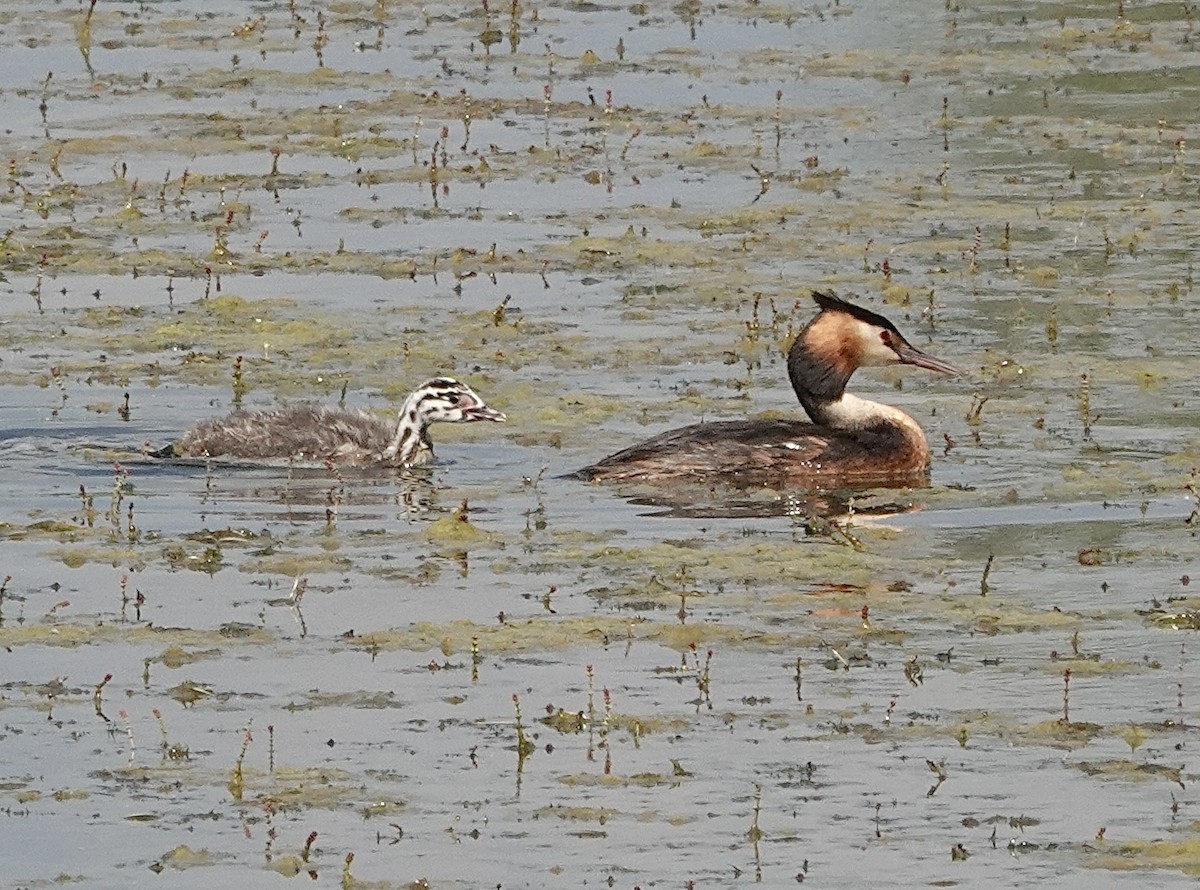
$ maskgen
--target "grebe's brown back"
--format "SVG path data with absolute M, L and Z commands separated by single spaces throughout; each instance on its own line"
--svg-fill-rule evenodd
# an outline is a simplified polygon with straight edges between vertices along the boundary
M 858 367 L 908 364 L 948 374 L 960 373 L 955 367 L 912 346 L 885 317 L 825 293 L 812 294 L 820 310 L 792 343 L 787 360 L 789 377 L 798 398 L 812 422 L 783 419 L 755 419 L 702 423 L 669 431 L 621 451 L 579 471 L 581 477 L 595 481 L 640 481 L 679 480 L 716 481 L 743 486 L 825 488 L 916 485 L 927 483 L 930 455 L 925 435 L 916 421 L 899 409 L 844 392 L 848 382 Z
M 200 423 L 176 442 L 151 454 L 160 458 L 231 458 L 247 460 L 291 460 L 303 462 L 331 461 L 341 464 L 370 464 L 407 467 L 429 462 L 433 456 L 428 427 L 433 422 L 505 421 L 505 414 L 488 407 L 469 386 L 451 378 L 438 376 L 423 383 L 406 398 L 395 422 L 367 412 L 306 405 L 264 411 L 240 412 Z

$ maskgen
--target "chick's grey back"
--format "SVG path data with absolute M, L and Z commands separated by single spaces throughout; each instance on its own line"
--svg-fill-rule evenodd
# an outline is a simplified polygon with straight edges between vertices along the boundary
M 243 411 L 224 417 L 204 421 L 185 434 L 175 447 L 176 455 L 192 457 L 231 457 L 251 459 L 344 460 L 366 460 L 378 458 L 393 436 L 394 426 L 381 418 L 368 413 L 308 405 L 299 405 L 282 409 L 250 412 Z

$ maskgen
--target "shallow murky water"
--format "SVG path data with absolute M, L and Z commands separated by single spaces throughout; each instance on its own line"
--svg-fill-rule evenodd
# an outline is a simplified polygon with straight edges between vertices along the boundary
M 1143 887 L 1191 886 L 1200 867 L 1194 775 L 1196 574 L 1197 294 L 1196 25 L 1180 4 L 778 4 L 243 4 L 101 3 L 8 5 L 0 11 L 6 185 L 0 194 L 0 456 L 4 469 L 0 611 L 0 876 L 8 887 L 63 882 L 140 887 L 168 869 L 176 886 L 265 886 L 272 871 L 350 886 L 728 886 L 736 884 L 1071 886 L 1115 883 L 1129 869 Z M 690 421 L 795 409 L 780 354 L 820 286 L 884 311 L 916 344 L 971 370 L 965 379 L 863 373 L 855 387 L 910 410 L 936 445 L 931 488 L 861 494 L 836 526 L 806 516 L 825 507 L 794 493 L 616 491 L 560 477 L 638 438 Z M 507 424 L 436 429 L 439 463 L 413 476 L 306 468 L 160 465 L 139 457 L 205 415 L 308 398 L 388 410 L 431 373 L 461 376 L 510 417 Z

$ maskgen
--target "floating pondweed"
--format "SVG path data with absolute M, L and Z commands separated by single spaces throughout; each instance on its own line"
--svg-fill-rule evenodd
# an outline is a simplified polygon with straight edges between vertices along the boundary
M 341 871 L 345 885 L 414 881 L 469 886 L 575 878 L 583 882 L 722 884 L 736 866 L 766 882 L 944 881 L 947 855 L 980 883 L 1037 882 L 1051 856 L 1065 883 L 1103 868 L 1149 872 L 1164 887 L 1189 883 L 1187 850 L 1137 842 L 1156 831 L 1184 844 L 1187 799 L 1167 800 L 1180 764 L 1154 757 L 1180 743 L 1188 672 L 1179 643 L 1197 625 L 1185 573 L 1193 441 L 1193 247 L 1187 122 L 1198 103 L 1190 57 L 1191 12 L 1125 4 L 1102 18 L 998 17 L 957 5 L 936 22 L 913 11 L 733 4 L 661 15 L 653 6 L 409 4 L 247 10 L 219 0 L 201 18 L 167 4 L 44 7 L 17 0 L 0 43 L 14 61 L 0 215 L 5 466 L 0 643 L 14 652 L 3 693 L 13 761 L 56 765 L 12 780 L 6 875 L 25 885 L 69 875 L 108 885 L 148 864 L 184 889 L 257 872 Z M 938 449 L 928 490 L 861 495 L 850 530 L 863 550 L 804 535 L 796 512 L 829 518 L 828 505 L 797 508 L 787 492 L 754 491 L 731 514 L 634 503 L 556 477 L 657 428 L 792 408 L 778 353 L 797 328 L 796 297 L 816 286 L 837 288 L 979 369 L 986 410 L 969 423 L 962 391 L 916 379 L 887 395 L 925 420 Z M 381 412 L 430 372 L 481 375 L 515 421 L 496 439 L 456 430 L 447 463 L 415 478 L 319 469 L 210 466 L 168 473 L 137 458 L 139 448 L 229 407 L 240 354 L 247 407 L 350 397 Z M 277 751 L 247 750 L 239 829 L 195 814 L 228 810 L 232 764 L 213 768 L 205 749 L 234 750 L 250 717 L 277 730 Z M 583 710 L 584 732 L 523 724 L 537 750 L 514 797 L 512 692 L 528 715 L 551 704 L 564 729 Z M 114 688 L 133 726 L 182 754 L 131 768 Z M 187 823 L 190 847 L 125 844 L 131 828 Z M 116 512 L 96 524 L 91 498 L 113 487 L 112 459 L 131 469 Z M 468 498 L 473 542 L 428 527 Z M 926 807 L 910 806 L 926 791 L 925 760 L 950 776 Z M 97 830 L 53 845 L 81 805 Z M 848 845 L 845 814 L 887 844 Z M 1091 378 L 1091 437 L 1084 439 L 1079 373 Z M 1109 824 L 1079 826 L 1080 793 Z M 1072 669 L 1069 725 L 1058 708 L 1065 666 Z M 293 612 L 296 577 L 309 578 L 302 623 Z M 346 841 L 380 815 L 376 844 Z M 954 54 L 927 39 L 931 26 L 953 36 Z M 915 655 L 925 682 L 910 687 L 903 669 Z M 695 807 L 703 788 L 733 805 Z

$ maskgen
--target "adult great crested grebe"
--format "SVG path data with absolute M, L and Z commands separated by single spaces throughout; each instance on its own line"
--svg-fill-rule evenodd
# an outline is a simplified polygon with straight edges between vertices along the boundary
M 404 400 L 396 424 L 364 411 L 302 405 L 263 411 L 238 411 L 226 417 L 206 420 L 187 432 L 180 440 L 150 454 L 160 458 L 229 458 L 253 460 L 285 460 L 408 467 L 426 463 L 434 457 L 427 426 L 434 422 L 505 421 L 505 415 L 491 408 L 467 385 L 448 377 L 436 377 L 421 384 Z
M 930 459 L 928 443 L 919 424 L 900 409 L 847 394 L 844 388 L 858 367 L 906 364 L 950 374 L 961 373 L 953 366 L 910 345 L 887 318 L 827 294 L 812 293 L 820 311 L 800 333 L 787 354 L 788 373 L 795 393 L 812 422 L 768 418 L 701 423 L 671 430 L 609 456 L 576 474 L 591 481 L 713 481 L 733 484 L 827 489 L 854 486 L 902 486 L 927 483 Z

